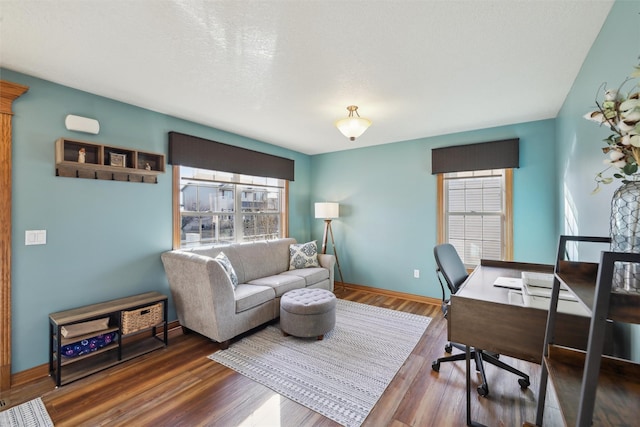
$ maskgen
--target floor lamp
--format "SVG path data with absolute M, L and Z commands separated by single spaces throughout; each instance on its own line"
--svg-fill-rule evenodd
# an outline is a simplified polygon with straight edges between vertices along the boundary
M 321 253 L 326 254 L 328 236 L 330 235 L 334 254 L 340 277 L 343 288 L 344 288 L 344 282 L 335 245 L 331 224 L 332 219 L 339 217 L 339 204 L 335 202 L 325 202 L 321 203 L 315 203 L 315 219 L 324 219 L 325 222 Z

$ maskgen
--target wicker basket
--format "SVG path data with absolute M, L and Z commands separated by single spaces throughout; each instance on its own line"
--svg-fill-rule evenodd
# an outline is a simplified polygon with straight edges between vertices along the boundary
M 149 306 L 130 311 L 122 311 L 122 334 L 124 335 L 129 334 L 158 325 L 163 321 L 163 303 L 159 303 L 154 305 Z

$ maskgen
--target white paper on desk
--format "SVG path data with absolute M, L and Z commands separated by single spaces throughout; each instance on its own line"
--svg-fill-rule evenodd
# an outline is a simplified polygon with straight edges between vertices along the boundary
M 523 291 L 527 294 L 533 296 L 538 296 L 542 297 L 551 298 L 552 290 L 553 289 L 531 286 L 523 282 Z M 572 293 L 568 290 L 560 289 L 559 294 L 559 300 L 578 301 L 577 297 Z
M 559 312 L 581 316 L 590 317 L 589 312 L 577 301 L 559 300 L 557 310 Z M 551 299 L 549 298 L 532 295 L 528 295 L 525 291 L 522 295 L 525 306 L 547 310 L 549 309 Z
M 523 306 L 524 304 L 524 300 L 521 292 L 513 290 L 509 290 L 508 293 L 508 300 L 509 304 L 514 305 L 518 305 Z
M 522 288 L 522 278 L 504 277 L 498 277 L 494 282 L 493 286 L 521 290 Z
M 531 272 L 523 271 L 521 275 L 524 284 L 530 286 L 546 288 L 552 288 L 554 281 L 554 274 L 550 273 Z

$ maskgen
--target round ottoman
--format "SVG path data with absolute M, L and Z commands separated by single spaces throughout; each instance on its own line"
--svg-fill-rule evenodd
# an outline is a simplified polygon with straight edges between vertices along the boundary
M 335 316 L 336 298 L 334 294 L 328 290 L 312 288 L 297 289 L 286 292 L 281 298 L 280 305 L 280 327 L 284 335 L 290 335 L 298 337 L 317 337 L 318 340 L 322 340 L 325 334 L 333 329 L 335 325 Z

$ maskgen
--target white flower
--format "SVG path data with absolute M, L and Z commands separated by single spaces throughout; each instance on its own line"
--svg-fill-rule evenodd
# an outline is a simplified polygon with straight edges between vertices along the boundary
M 637 123 L 640 119 L 640 110 L 636 109 L 632 110 L 630 110 L 626 112 L 621 112 L 620 114 L 624 121 L 630 123 Z
M 601 124 L 605 122 L 606 120 L 604 115 L 599 111 L 593 111 L 584 115 L 583 117 L 588 120 L 596 122 Z
M 632 179 L 640 179 L 640 90 L 628 95 L 620 91 L 632 78 L 640 78 L 640 66 L 637 66 L 631 76 L 622 83 L 618 89 L 605 89 L 602 101 L 596 101 L 597 109 L 582 116 L 588 120 L 608 127 L 613 132 L 604 141 L 607 146 L 601 150 L 608 155 L 604 162 L 608 168 L 613 167 L 620 170 L 612 175 L 625 181 Z M 611 183 L 614 178 L 602 176 L 606 169 L 596 175 L 595 180 L 597 184 L 595 192 L 599 190 L 599 185 Z M 605 87 L 604 83 L 598 91 Z
M 630 132 L 635 129 L 635 124 L 637 123 L 624 120 L 622 120 L 618 123 L 618 127 L 621 132 L 626 134 Z
M 611 161 L 616 161 L 621 159 L 625 156 L 624 153 L 621 152 L 616 150 L 611 150 L 609 153 L 609 157 Z
M 605 159 L 603 162 L 608 165 L 614 166 L 615 167 L 621 169 L 626 165 L 626 161 L 624 160 L 625 154 L 619 151 L 615 150 L 612 150 L 608 152 L 609 159 Z
M 616 101 L 621 100 L 622 93 L 621 95 L 618 91 L 614 89 L 610 89 L 606 91 L 605 92 L 604 100 L 607 101 Z
M 619 110 L 624 113 L 630 110 L 632 110 L 640 106 L 640 100 L 636 99 L 628 99 L 621 103 L 619 107 Z
M 622 160 L 621 161 L 613 162 L 610 163 L 610 165 L 615 167 L 619 169 L 623 169 L 626 165 L 626 161 Z

